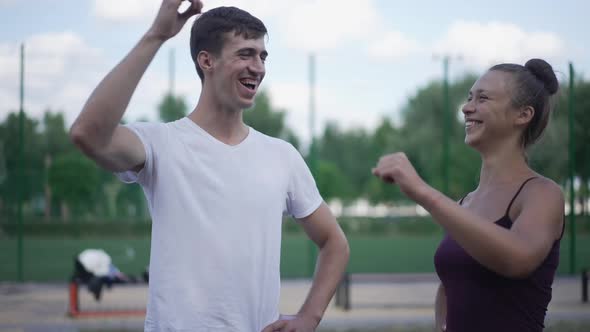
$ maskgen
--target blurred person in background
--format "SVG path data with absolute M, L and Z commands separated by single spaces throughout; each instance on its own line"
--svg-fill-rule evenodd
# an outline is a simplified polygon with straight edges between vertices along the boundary
M 85 249 L 75 257 L 74 266 L 74 271 L 73 280 L 77 282 L 87 284 L 88 289 L 93 295 L 95 300 L 99 301 L 101 297 L 103 286 L 111 287 L 113 284 L 120 283 L 136 282 L 134 276 L 128 276 L 122 272 L 113 264 L 111 256 L 101 249 Z

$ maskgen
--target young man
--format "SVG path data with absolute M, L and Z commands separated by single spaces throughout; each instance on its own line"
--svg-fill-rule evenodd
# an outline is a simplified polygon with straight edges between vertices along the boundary
M 194 0 L 184 13 L 177 13 L 181 0 L 164 0 L 152 26 L 126 57 L 98 85 L 71 129 L 71 138 L 79 148 L 102 167 L 115 172 L 125 181 L 141 183 L 148 201 L 152 220 L 149 299 L 145 331 L 315 331 L 348 262 L 348 243 L 338 224 L 319 194 L 311 174 L 298 152 L 288 143 L 263 135 L 242 122 L 242 111 L 251 106 L 265 73 L 266 50 L 264 40 L 266 29 L 261 21 L 244 11 L 231 7 L 216 8 L 203 14 L 196 20 L 191 32 L 191 53 L 202 82 L 202 90 L 196 109 L 186 117 L 171 123 L 118 125 L 134 90 L 153 57 L 165 41 L 178 33 L 188 18 L 201 12 L 202 2 Z M 299 312 L 288 319 L 279 319 L 281 221 L 285 211 L 299 220 L 305 231 L 320 249 L 315 276 L 309 293 Z

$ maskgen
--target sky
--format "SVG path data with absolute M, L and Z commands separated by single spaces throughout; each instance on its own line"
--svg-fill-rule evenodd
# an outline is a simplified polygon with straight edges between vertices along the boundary
M 267 73 L 261 87 L 269 92 L 273 106 L 287 111 L 287 123 L 305 143 L 310 138 L 309 63 L 310 55 L 315 54 L 315 83 L 316 135 L 321 132 L 327 121 L 334 122 L 343 128 L 363 127 L 371 131 L 384 116 L 400 122 L 400 110 L 408 99 L 431 81 L 443 77 L 443 57 L 450 57 L 449 76 L 452 82 L 468 73 L 481 74 L 493 64 L 503 62 L 523 63 L 532 57 L 543 58 L 552 64 L 560 81 L 567 82 L 570 61 L 578 74 L 588 80 L 590 71 L 590 48 L 588 42 L 590 2 L 577 0 L 466 1 L 316 0 L 203 0 L 205 10 L 224 5 L 233 5 L 248 11 L 262 20 L 269 31 L 266 45 L 269 55 L 266 63 Z M 69 127 L 96 85 L 129 51 L 150 26 L 161 0 L 0 0 L 0 121 L 4 120 L 8 113 L 19 109 L 19 75 L 20 44 L 25 44 L 25 92 L 24 107 L 29 115 L 39 119 L 47 109 L 64 112 Z M 184 97 L 190 110 L 197 104 L 201 85 L 188 51 L 191 19 L 178 35 L 164 44 L 143 77 L 130 103 L 124 119 L 129 122 L 141 120 L 158 121 L 157 106 L 170 86 L 170 58 L 174 58 L 174 93 Z

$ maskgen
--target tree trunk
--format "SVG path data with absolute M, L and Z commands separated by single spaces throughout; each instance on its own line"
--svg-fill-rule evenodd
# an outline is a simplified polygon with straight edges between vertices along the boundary
M 107 209 L 108 217 L 113 218 L 117 215 L 117 196 L 119 192 L 122 188 L 124 184 L 118 181 L 112 181 L 112 182 L 104 184 L 103 189 L 106 197 L 107 203 Z
M 45 176 L 44 191 L 45 201 L 44 214 L 44 218 L 45 222 L 49 221 L 51 217 L 52 203 L 52 191 L 48 181 L 47 176 Z M 45 157 L 44 163 L 45 169 L 45 174 L 47 175 L 50 167 L 52 163 L 52 159 L 50 155 L 48 153 Z
M 62 201 L 61 204 L 61 214 L 63 222 L 65 223 L 69 222 L 70 218 L 70 210 L 66 202 Z
M 581 179 L 581 181 L 579 193 L 580 205 L 581 209 L 580 214 L 582 216 L 587 216 L 588 212 L 587 205 L 586 203 L 588 199 L 589 190 L 588 187 L 588 183 L 587 179 Z

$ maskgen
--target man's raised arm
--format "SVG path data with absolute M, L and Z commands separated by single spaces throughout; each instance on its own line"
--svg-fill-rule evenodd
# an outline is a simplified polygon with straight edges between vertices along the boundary
M 158 13 L 151 27 L 121 62 L 110 71 L 94 90 L 70 130 L 70 136 L 75 145 L 84 153 L 102 167 L 111 171 L 124 171 L 133 169 L 137 170 L 142 168 L 146 158 L 144 149 L 139 139 L 133 132 L 119 124 L 137 85 L 157 52 L 164 42 L 178 33 L 189 18 L 202 10 L 202 3 L 198 0 L 190 0 L 191 6 L 182 13 L 177 13 L 182 0 L 163 0 Z

